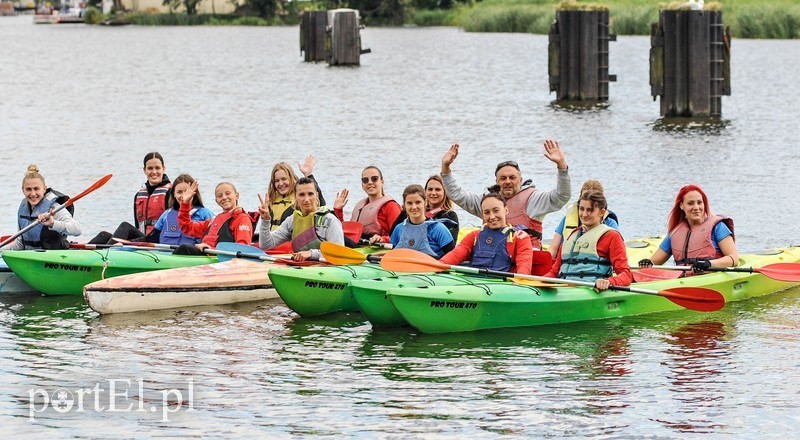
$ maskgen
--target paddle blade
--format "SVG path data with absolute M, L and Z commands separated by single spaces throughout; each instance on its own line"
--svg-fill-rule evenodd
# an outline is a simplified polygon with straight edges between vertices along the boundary
M 674 270 L 669 270 L 650 268 L 646 268 L 642 269 L 639 269 L 632 271 L 633 278 L 637 282 L 644 282 L 676 279 L 683 275 L 683 272 Z
M 352 241 L 357 242 L 361 239 L 363 231 L 363 224 L 359 222 L 349 221 L 342 222 L 344 235 L 352 240 Z
M 70 205 L 77 201 L 88 194 L 103 186 L 112 178 L 113 174 L 108 174 L 101 178 L 94 183 L 85 190 L 77 195 L 67 200 L 64 205 L 65 207 Z
M 790 282 L 800 282 L 800 263 L 774 263 L 758 268 L 754 268 L 753 271 L 764 275 L 772 279 Z
M 335 243 L 324 241 L 320 244 L 320 249 L 326 261 L 335 265 L 345 265 L 360 264 L 367 260 L 365 255 L 353 249 Z
M 658 295 L 666 298 L 674 303 L 691 310 L 706 312 L 710 312 L 719 310 L 725 306 L 725 299 L 721 293 L 711 289 L 699 287 L 676 287 L 659 291 Z
M 451 266 L 441 262 L 430 256 L 421 252 L 412 249 L 402 248 L 388 251 L 382 258 L 380 263 L 383 268 L 391 271 L 400 272 L 432 272 L 449 270 Z
M 261 257 L 268 256 L 262 249 L 256 247 L 233 242 L 219 242 L 217 245 L 216 250 L 237 254 L 235 255 L 216 254 L 219 261 L 222 262 L 230 260 L 234 258 L 243 258 L 258 261 L 263 261 Z

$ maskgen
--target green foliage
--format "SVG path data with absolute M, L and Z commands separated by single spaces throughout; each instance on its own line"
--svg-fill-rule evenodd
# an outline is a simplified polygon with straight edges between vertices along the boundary
M 86 24 L 100 24 L 104 19 L 102 12 L 97 9 L 93 7 L 88 7 L 84 13 L 83 17 Z
M 418 26 L 448 26 L 453 24 L 455 19 L 455 13 L 451 10 L 433 10 L 417 9 L 412 16 L 412 23 Z
M 555 16 L 555 10 L 553 5 L 494 5 L 485 7 L 473 8 L 459 14 L 458 23 L 468 32 L 508 32 L 531 33 L 548 33 L 551 24 Z
M 743 38 L 764 38 L 793 39 L 800 38 L 800 4 L 786 5 L 762 3 L 764 4 L 757 4 L 739 5 L 731 14 L 724 17 L 725 22 L 729 23 L 734 37 Z
M 610 9 L 609 16 L 611 31 L 619 35 L 650 35 L 651 24 L 658 21 L 658 10 L 650 7 L 640 5 L 625 7 L 619 5 Z

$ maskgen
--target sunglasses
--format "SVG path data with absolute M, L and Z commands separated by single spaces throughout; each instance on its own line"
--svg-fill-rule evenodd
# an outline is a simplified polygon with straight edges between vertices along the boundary
M 518 170 L 520 170 L 518 163 L 514 161 L 506 161 L 498 164 L 496 168 L 495 175 L 502 168 L 508 166 L 514 167 Z
M 374 183 L 380 180 L 380 177 L 378 176 L 371 176 L 369 177 L 362 177 L 361 180 L 362 184 L 366 184 L 370 182 L 370 180 Z

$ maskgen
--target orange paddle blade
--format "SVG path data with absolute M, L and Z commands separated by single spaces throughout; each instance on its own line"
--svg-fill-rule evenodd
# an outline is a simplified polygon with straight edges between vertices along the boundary
M 444 271 L 451 269 L 451 265 L 445 264 L 426 254 L 412 249 L 403 248 L 401 249 L 394 249 L 387 252 L 382 258 L 380 263 L 383 268 L 391 271 L 400 272 L 421 272 Z
M 724 307 L 725 303 L 725 299 L 721 293 L 711 289 L 699 287 L 676 287 L 659 291 L 658 295 L 666 298 L 674 303 L 691 310 L 706 312 L 710 312 L 718 310 Z
M 337 265 L 360 264 L 367 260 L 367 256 L 353 249 L 334 243 L 325 241 L 320 244 L 320 249 L 326 261 L 332 264 Z
M 69 206 L 83 197 L 88 194 L 103 186 L 112 178 L 113 174 L 108 174 L 98 180 L 85 190 L 77 195 L 69 199 L 65 202 L 64 206 Z
M 764 275 L 772 279 L 790 282 L 800 282 L 800 263 L 774 263 L 758 268 L 754 268 L 753 271 Z

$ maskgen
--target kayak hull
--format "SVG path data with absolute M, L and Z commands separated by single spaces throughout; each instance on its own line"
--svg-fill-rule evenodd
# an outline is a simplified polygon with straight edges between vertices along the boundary
M 290 309 L 302 316 L 315 316 L 339 311 L 346 312 L 358 311 L 358 306 L 352 295 L 351 282 L 360 279 L 376 278 L 395 274 L 373 264 L 365 264 L 350 266 L 290 267 L 274 267 L 270 269 L 269 274 L 274 286 L 281 298 Z
M 174 255 L 169 253 L 153 251 L 129 251 L 106 249 L 102 250 L 91 250 L 3 251 L 3 259 L 19 278 L 37 291 L 47 295 L 57 295 L 62 294 L 81 295 L 85 285 L 103 279 L 141 272 L 207 264 L 218 262 L 217 257 Z
M 498 328 L 521 327 L 611 318 L 682 309 L 683 308 L 660 296 L 617 291 L 595 292 L 589 287 L 539 287 L 507 282 L 481 286 L 474 285 L 389 288 L 387 296 L 404 319 L 420 331 L 427 333 L 463 332 Z M 674 287 L 707 287 L 721 292 L 727 301 L 736 301 L 769 294 L 800 284 L 777 281 L 756 273 L 715 272 L 706 275 L 641 283 L 637 283 L 636 287 L 658 291 Z M 742 255 L 741 267 L 760 267 L 770 263 L 800 261 L 800 247 L 785 248 L 772 255 Z
M 268 276 L 268 269 L 273 264 L 237 259 L 200 266 L 178 268 L 127 275 L 93 282 L 84 287 L 84 297 L 89 307 L 101 314 L 125 313 L 209 305 L 222 305 L 278 298 L 278 296 Z

